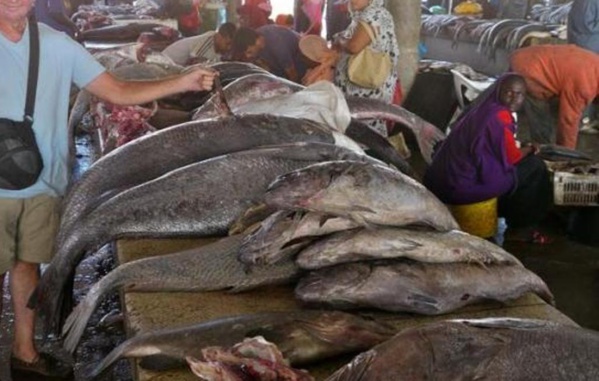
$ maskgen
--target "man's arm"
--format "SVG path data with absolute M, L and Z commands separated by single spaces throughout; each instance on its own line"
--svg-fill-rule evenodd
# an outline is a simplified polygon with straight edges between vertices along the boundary
M 572 91 L 562 91 L 559 101 L 559 113 L 556 137 L 556 143 L 567 148 L 576 149 L 579 126 L 584 110 L 591 101 L 586 101 L 580 96 Z
M 118 79 L 109 73 L 105 72 L 100 75 L 86 86 L 85 89 L 97 97 L 115 104 L 124 105 L 131 105 L 142 104 L 171 95 L 188 91 L 196 91 L 211 90 L 217 72 L 207 69 L 201 68 L 197 68 L 190 72 L 160 80 L 150 81 L 123 81 Z

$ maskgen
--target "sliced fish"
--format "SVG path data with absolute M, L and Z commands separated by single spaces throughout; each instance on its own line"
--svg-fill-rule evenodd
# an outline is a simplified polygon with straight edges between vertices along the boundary
M 375 320 L 362 318 L 358 315 L 349 314 L 336 311 L 317 311 L 303 310 L 297 311 L 264 313 L 229 317 L 189 326 L 146 333 L 129 339 L 111 352 L 96 368 L 89 377 L 95 377 L 100 374 L 121 357 L 140 357 L 153 356 L 152 360 L 144 363 L 154 370 L 164 370 L 161 364 L 174 365 L 172 361 L 154 361 L 156 354 L 172 358 L 183 359 L 187 356 L 201 358 L 201 349 L 208 346 L 232 346 L 246 337 L 260 334 L 278 346 L 292 365 L 304 364 L 340 354 L 355 352 L 369 348 L 391 337 L 395 332 L 394 328 Z

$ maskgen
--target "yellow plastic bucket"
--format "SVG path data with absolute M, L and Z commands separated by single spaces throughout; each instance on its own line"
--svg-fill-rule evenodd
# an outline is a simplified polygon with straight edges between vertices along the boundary
M 477 203 L 460 205 L 448 205 L 449 209 L 463 231 L 482 238 L 488 238 L 494 236 L 497 230 L 497 198 L 494 198 L 483 201 Z

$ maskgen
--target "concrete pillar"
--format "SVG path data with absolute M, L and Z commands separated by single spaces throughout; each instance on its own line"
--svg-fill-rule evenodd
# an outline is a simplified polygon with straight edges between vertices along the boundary
M 393 16 L 395 24 L 395 31 L 398 42 L 400 54 L 398 69 L 400 79 L 405 100 L 417 73 L 419 57 L 418 46 L 420 38 L 421 16 L 421 0 L 387 0 L 387 8 Z
M 238 25 L 238 21 L 237 8 L 242 5 L 242 0 L 227 0 L 227 21 Z

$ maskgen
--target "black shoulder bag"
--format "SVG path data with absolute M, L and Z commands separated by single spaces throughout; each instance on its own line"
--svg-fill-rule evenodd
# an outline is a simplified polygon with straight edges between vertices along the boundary
M 25 111 L 23 121 L 19 122 L 4 118 L 0 118 L 0 189 L 17 190 L 26 188 L 34 184 L 37 180 L 43 168 L 43 162 L 37 144 L 34 132 L 32 128 L 38 75 L 39 57 L 39 35 L 37 23 L 33 14 L 29 18 L 30 53 Z

